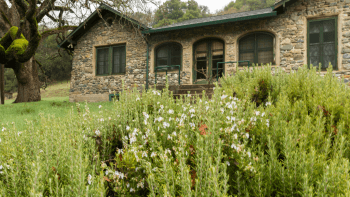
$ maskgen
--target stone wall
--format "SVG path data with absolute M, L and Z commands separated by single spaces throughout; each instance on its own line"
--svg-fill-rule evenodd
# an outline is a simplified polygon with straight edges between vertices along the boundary
M 238 51 L 238 43 L 240 38 L 249 33 L 259 31 L 269 32 L 275 36 L 275 65 L 272 67 L 280 67 L 288 73 L 292 70 L 296 70 L 301 66 L 307 64 L 307 20 L 314 19 L 332 17 L 336 16 L 338 19 L 338 70 L 334 71 L 335 75 L 339 77 L 345 77 L 347 81 L 350 77 L 350 10 L 349 6 L 350 0 L 300 0 L 287 8 L 284 13 L 275 17 L 215 25 L 147 35 L 145 37 L 150 44 L 149 67 L 149 83 L 151 87 L 154 83 L 155 79 L 154 67 L 155 57 L 154 51 L 158 45 L 168 42 L 176 42 L 181 44 L 183 48 L 183 52 L 181 76 L 181 84 L 193 84 L 193 47 L 194 43 L 202 39 L 211 38 L 218 38 L 224 41 L 225 45 L 225 61 L 237 61 L 239 56 Z M 108 93 L 121 91 L 122 81 L 124 79 L 126 87 L 133 87 L 135 84 L 140 90 L 142 84 L 146 83 L 146 61 L 147 45 L 143 37 L 134 30 L 132 26 L 115 24 L 111 27 L 107 27 L 100 21 L 81 38 L 79 40 L 74 52 L 73 66 L 70 97 L 70 101 L 78 101 L 90 98 L 100 98 L 94 95 L 105 95 L 101 97 L 108 99 Z M 117 43 L 126 43 L 127 57 L 126 75 L 98 76 L 95 75 L 95 47 Z M 170 85 L 178 84 L 178 71 L 173 71 L 168 73 Z M 235 64 L 227 64 L 225 67 L 225 74 L 234 74 L 238 68 Z M 164 84 L 165 80 L 165 71 L 158 73 L 158 83 Z M 91 99 L 95 101 L 100 99 Z
M 154 74 L 153 70 L 154 66 L 154 49 L 159 45 L 166 42 L 179 42 L 183 47 L 183 71 L 189 79 L 189 83 L 193 83 L 192 75 L 193 59 L 193 44 L 201 39 L 210 38 L 218 38 L 224 41 L 225 45 L 225 61 L 238 61 L 238 43 L 240 38 L 249 33 L 259 31 L 269 32 L 275 35 L 275 63 L 274 67 L 280 67 L 288 73 L 292 70 L 296 70 L 301 66 L 307 64 L 307 21 L 311 19 L 325 18 L 337 16 L 338 20 L 338 70 L 334 71 L 335 75 L 339 77 L 343 76 L 346 78 L 350 78 L 350 45 L 349 41 L 350 35 L 350 10 L 349 6 L 350 0 L 300 0 L 285 9 L 285 13 L 279 15 L 274 17 L 217 25 L 208 26 L 154 34 L 149 36 L 151 46 L 150 61 L 150 74 Z M 234 64 L 227 64 L 225 67 L 225 74 L 233 74 L 239 67 Z
M 135 86 L 141 90 L 146 81 L 146 58 L 147 46 L 145 41 L 140 34 L 137 28 L 120 20 L 115 20 L 113 24 L 109 27 L 106 23 L 100 20 L 79 39 L 75 48 L 74 47 L 73 67 L 72 72 L 70 94 L 70 101 L 73 102 L 88 100 L 87 101 L 109 101 L 109 94 L 121 91 L 123 80 L 126 88 L 132 88 Z M 113 45 L 116 44 L 126 44 L 126 74 L 120 75 L 96 76 L 96 47 Z

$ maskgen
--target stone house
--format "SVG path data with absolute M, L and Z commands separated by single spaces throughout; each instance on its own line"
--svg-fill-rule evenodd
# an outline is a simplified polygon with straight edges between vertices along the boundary
M 279 67 L 288 72 L 306 64 L 318 66 L 321 62 L 322 72 L 326 70 L 329 64 L 333 65 L 334 74 L 339 77 L 350 78 L 350 0 L 276 0 L 274 7 L 258 10 L 189 20 L 159 28 L 149 28 L 135 20 L 127 17 L 107 6 L 102 5 L 61 43 L 60 46 L 74 51 L 73 66 L 70 93 L 70 101 L 108 101 L 113 92 L 120 92 L 123 84 L 127 87 L 135 87 L 142 89 L 143 85 L 147 87 L 154 86 L 157 69 L 157 83 L 164 83 L 166 73 L 170 84 L 178 84 L 180 78 L 182 84 L 197 84 L 204 83 L 207 76 L 220 76 L 233 73 L 238 69 L 245 68 L 248 63 L 216 63 L 247 60 L 258 65 L 271 63 L 273 69 Z

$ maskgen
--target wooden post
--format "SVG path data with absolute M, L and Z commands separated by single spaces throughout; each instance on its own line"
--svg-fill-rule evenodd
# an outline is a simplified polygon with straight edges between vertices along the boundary
M 4 87 L 5 79 L 4 75 L 5 69 L 3 64 L 0 64 L 0 92 L 1 104 L 4 104 L 5 100 Z

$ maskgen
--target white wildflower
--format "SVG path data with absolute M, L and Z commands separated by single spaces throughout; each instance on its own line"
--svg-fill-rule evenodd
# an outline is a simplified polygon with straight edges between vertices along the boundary
M 131 143 L 136 142 L 136 138 L 137 137 L 133 136 L 130 138 L 130 144 L 133 144 Z
M 142 157 L 147 157 L 147 153 L 145 151 L 142 153 Z
M 6 130 L 6 128 L 4 126 L 2 129 L 2 132 Z
M 251 153 L 249 152 L 247 152 L 248 156 L 251 157 Z
M 255 115 L 258 116 L 260 115 L 260 111 L 255 111 Z
M 100 131 L 97 129 L 95 132 L 95 133 L 98 137 L 100 135 Z
M 152 152 L 151 157 L 155 157 L 156 155 L 156 153 L 154 152 Z
M 237 150 L 237 146 L 234 144 L 232 144 L 231 147 L 232 148 L 236 150 Z
M 265 106 L 266 104 L 266 106 L 271 105 L 271 102 L 266 102 Z
M 99 108 L 102 108 L 102 105 L 99 105 Z
M 190 123 L 188 124 L 192 127 L 195 127 L 195 124 L 194 123 Z
M 177 135 L 175 131 L 171 134 L 175 136 Z
M 227 166 L 231 166 L 230 165 L 229 161 L 226 161 Z
M 92 177 L 90 173 L 88 176 L 88 184 L 92 185 L 91 184 L 91 181 Z
M 195 109 L 190 109 L 189 112 L 191 113 L 195 113 Z
M 117 147 L 118 154 L 124 154 L 123 149 L 118 149 Z
M 135 192 L 135 189 L 131 188 L 130 187 L 130 192 Z
M 174 114 L 174 110 L 170 109 L 169 109 L 168 113 L 170 114 Z
M 128 189 L 130 186 L 130 184 L 128 182 L 126 186 L 127 186 Z
M 228 96 L 226 95 L 222 95 L 221 98 L 222 101 L 224 99 Z
M 139 101 L 141 99 L 138 97 L 137 96 L 136 101 Z
M 163 127 L 166 128 L 170 126 L 170 124 L 166 122 L 163 122 Z
M 171 140 L 172 140 L 172 138 L 168 133 L 168 138 L 166 139 Z
M 143 112 L 143 114 L 147 120 L 149 117 L 149 115 L 145 112 Z
M 126 127 L 127 132 L 130 128 L 129 126 L 126 126 Z
M 249 133 L 246 133 L 245 135 L 247 138 L 248 140 L 249 136 Z

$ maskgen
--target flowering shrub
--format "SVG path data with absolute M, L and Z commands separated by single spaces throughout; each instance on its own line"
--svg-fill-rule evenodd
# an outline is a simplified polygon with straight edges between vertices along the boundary
M 350 194 L 349 159 L 348 144 L 350 90 L 329 72 L 325 77 L 319 77 L 315 70 L 302 69 L 289 75 L 279 71 L 272 75 L 270 66 L 263 69 L 255 69 L 251 72 L 241 71 L 234 77 L 223 78 L 221 87 L 216 88 L 212 99 L 186 96 L 175 101 L 168 90 L 160 91 L 150 90 L 141 94 L 136 91 L 126 91 L 121 94 L 119 101 L 115 101 L 113 109 L 106 109 L 101 105 L 99 113 L 90 113 L 88 105 L 82 106 L 77 104 L 78 112 L 69 114 L 66 119 L 42 118 L 40 127 L 34 128 L 30 121 L 26 130 L 18 131 L 15 125 L 2 125 L 0 135 L 0 195 L 5 196 L 174 196 L 241 196 L 245 195 L 258 196 L 334 196 Z

